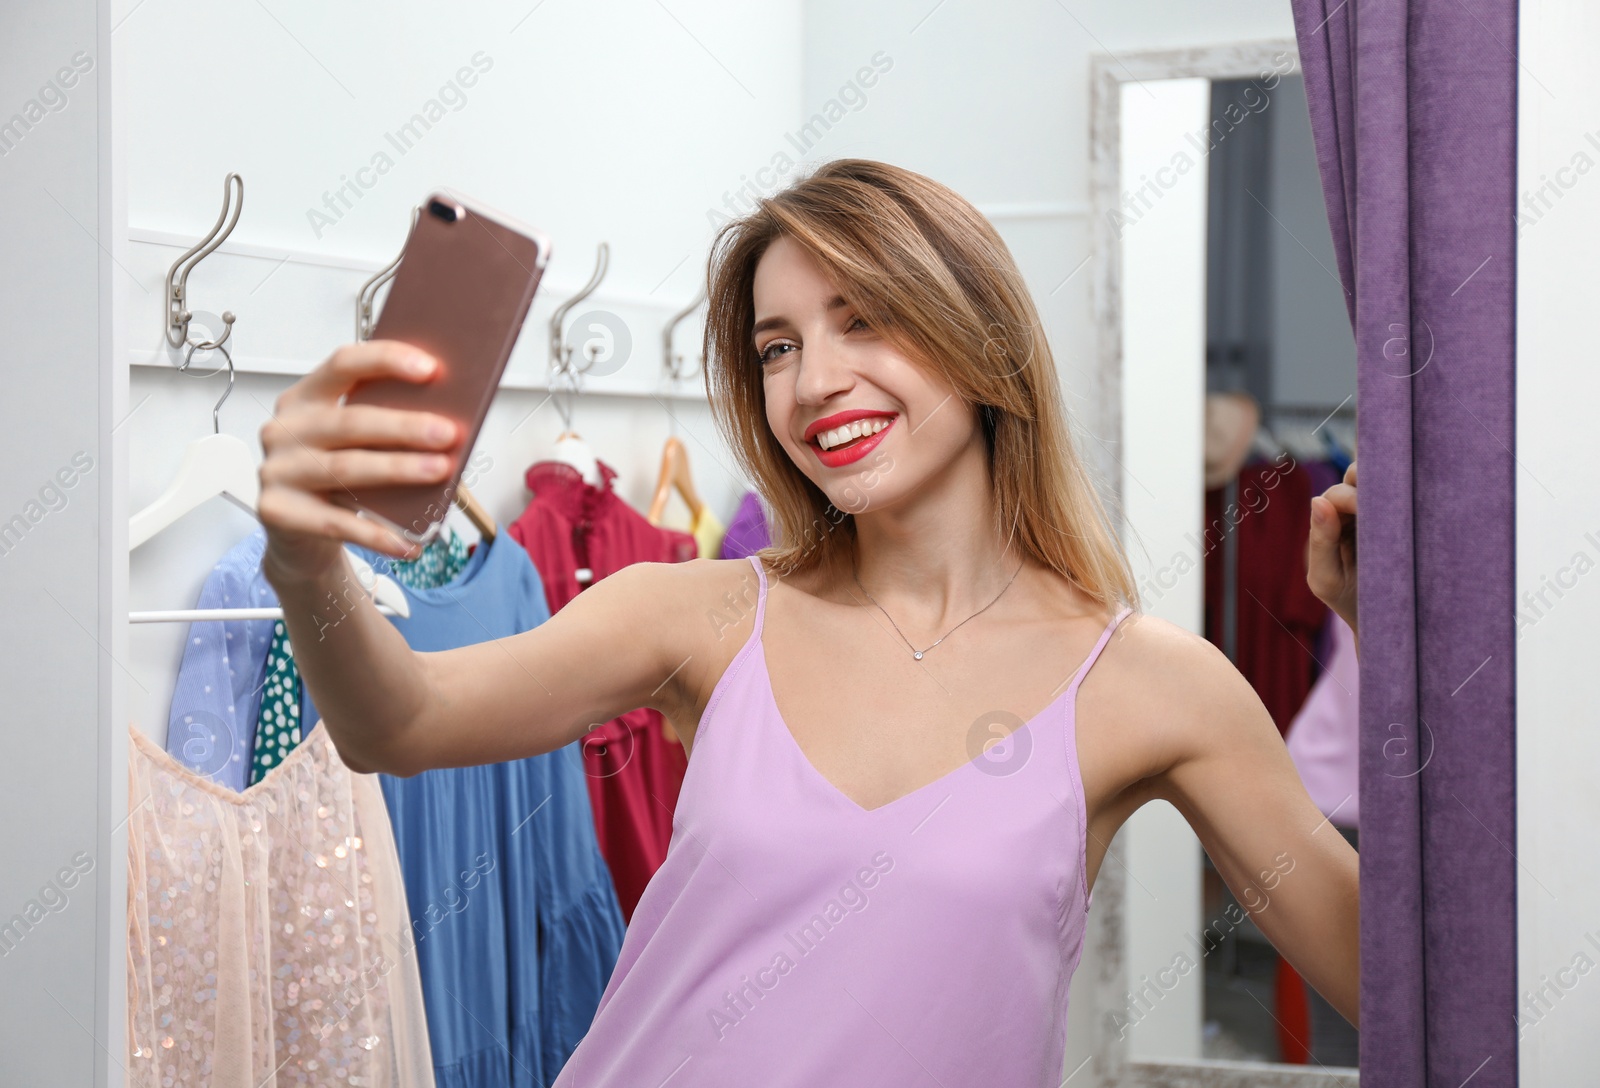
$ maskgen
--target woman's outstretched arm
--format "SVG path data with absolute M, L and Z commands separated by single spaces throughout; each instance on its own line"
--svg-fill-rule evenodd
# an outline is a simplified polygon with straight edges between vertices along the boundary
M 339 489 L 443 479 L 450 465 L 429 466 L 427 450 L 451 449 L 457 442 L 454 422 L 434 414 L 339 403 L 359 381 L 390 376 L 426 382 L 428 371 L 408 369 L 423 353 L 396 342 L 375 341 L 343 348 L 279 397 L 274 414 L 261 432 L 264 451 L 258 512 L 268 532 L 262 570 L 279 595 L 296 663 L 343 761 L 354 771 L 411 775 L 430 768 L 502 761 L 554 750 L 580 737 L 588 728 L 639 706 L 663 706 L 664 686 L 675 668 L 664 660 L 679 612 L 669 601 L 683 582 L 667 564 L 637 564 L 600 580 L 539 627 L 522 634 L 442 652 L 415 652 L 359 586 L 342 545 L 349 540 L 397 557 L 415 553 L 413 546 L 326 498 Z
M 1123 660 L 1138 671 L 1137 681 L 1127 685 L 1131 720 L 1157 756 L 1157 770 L 1145 783 L 1145 795 L 1167 800 L 1183 814 L 1242 907 L 1302 977 L 1353 1024 L 1359 1021 L 1359 906 L 1357 853 L 1310 799 L 1270 714 L 1246 679 L 1218 648 L 1199 636 L 1153 617 L 1140 617 L 1128 636 L 1141 652 L 1124 654 Z

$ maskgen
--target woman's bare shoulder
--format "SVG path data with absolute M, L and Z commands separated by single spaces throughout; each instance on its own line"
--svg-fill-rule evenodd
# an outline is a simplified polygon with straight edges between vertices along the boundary
M 1248 683 L 1222 651 L 1204 637 L 1159 616 L 1134 611 L 1120 623 L 1081 687 L 1079 700 L 1086 722 L 1102 722 L 1104 743 L 1121 751 L 1120 763 L 1127 763 L 1127 774 L 1136 780 L 1167 771 L 1197 744 L 1197 723 L 1229 716 L 1226 709 L 1255 694 Z
M 749 560 L 697 558 L 681 562 L 638 563 L 627 569 L 635 571 L 640 592 L 649 599 L 642 602 L 662 628 L 686 635 L 701 629 L 710 631 L 715 639 L 731 627 L 742 626 L 748 633 L 759 597 L 759 576 Z
M 758 577 L 750 561 L 746 559 L 729 559 L 694 558 L 685 561 L 636 562 L 620 569 L 609 577 L 631 580 L 642 604 L 680 611 L 713 593 L 728 590 L 748 581 L 752 606 L 757 596 Z
M 653 704 L 670 717 L 685 743 L 692 743 L 692 724 L 721 674 L 753 632 L 761 578 L 749 560 L 697 558 L 689 561 L 634 564 L 635 577 L 641 598 L 641 634 L 656 641 L 658 654 L 671 673 Z M 684 735 L 685 723 L 690 723 L 691 735 Z
M 1151 680 L 1169 675 L 1190 681 L 1214 674 L 1220 666 L 1233 667 L 1224 654 L 1205 637 L 1157 615 L 1136 611 L 1131 613 L 1119 624 L 1107 649 L 1108 658 L 1112 645 L 1121 644 L 1123 648 L 1115 657 L 1121 667 L 1149 670 Z

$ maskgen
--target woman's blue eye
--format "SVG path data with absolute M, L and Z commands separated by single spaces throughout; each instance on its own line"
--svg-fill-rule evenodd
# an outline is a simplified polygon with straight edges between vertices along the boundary
M 758 353 L 758 362 L 764 364 L 771 361 L 770 353 L 776 348 L 781 347 L 792 347 L 796 346 L 785 342 L 775 342 Z
M 797 348 L 796 344 L 780 341 L 772 344 L 758 352 L 758 363 L 765 364 L 773 360 L 771 354 L 776 348 L 782 347 Z M 846 331 L 851 331 L 858 325 L 863 329 L 868 329 L 867 325 L 863 319 L 858 316 L 852 318 L 851 322 Z

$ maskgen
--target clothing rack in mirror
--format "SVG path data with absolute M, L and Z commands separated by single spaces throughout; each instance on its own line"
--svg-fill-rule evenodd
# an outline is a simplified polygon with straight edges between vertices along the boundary
M 1356 418 L 1354 395 L 1337 404 L 1274 403 L 1262 405 L 1261 424 L 1254 445 L 1256 454 L 1272 460 L 1285 449 L 1297 460 L 1319 460 L 1331 457 L 1322 434 L 1331 437 L 1336 445 L 1353 456 Z
M 1269 415 L 1283 415 L 1301 418 L 1336 418 L 1354 420 L 1356 415 L 1353 395 L 1336 405 L 1312 404 L 1275 403 L 1264 406 L 1264 412 Z

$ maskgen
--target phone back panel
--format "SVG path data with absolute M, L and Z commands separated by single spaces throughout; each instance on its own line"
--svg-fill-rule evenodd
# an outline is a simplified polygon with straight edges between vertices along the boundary
M 392 339 L 418 346 L 440 360 L 441 372 L 425 384 L 385 378 L 360 384 L 347 395 L 345 404 L 367 404 L 437 413 L 453 418 L 461 428 L 462 442 L 445 453 L 453 459 L 451 475 L 439 484 L 353 487 L 330 493 L 329 500 L 378 518 L 413 541 L 426 542 L 438 534 L 526 316 L 549 256 L 548 239 L 530 228 L 515 229 L 457 195 L 443 192 L 431 196 L 415 223 L 373 333 L 373 339 Z M 460 211 L 460 217 L 452 221 L 433 212 L 435 199 Z

